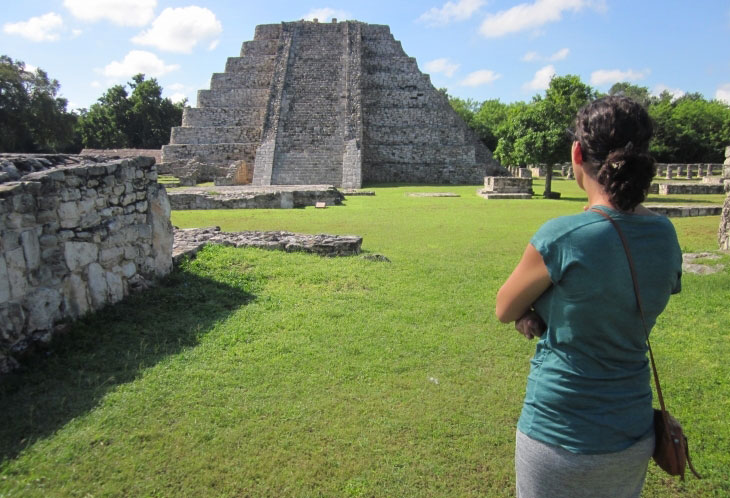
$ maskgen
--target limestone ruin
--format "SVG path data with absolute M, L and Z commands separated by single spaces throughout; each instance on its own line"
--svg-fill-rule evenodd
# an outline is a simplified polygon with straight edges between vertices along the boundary
M 488 150 L 449 105 L 447 97 L 433 86 L 428 75 L 420 73 L 415 59 L 407 56 L 386 25 L 373 25 L 355 21 L 337 22 L 327 23 L 300 21 L 256 26 L 254 41 L 243 42 L 240 57 L 228 58 L 224 72 L 212 74 L 210 89 L 198 91 L 197 107 L 184 109 L 182 126 L 172 129 L 170 144 L 163 147 L 160 172 L 201 181 L 212 181 L 222 185 L 251 183 L 256 186 L 325 184 L 346 188 L 360 188 L 363 183 L 384 182 L 435 183 L 480 183 L 485 175 L 507 174 Z
M 725 189 L 727 194 L 722 211 L 720 225 L 718 233 L 718 240 L 720 249 L 730 251 L 730 145 L 725 150 L 724 172 L 723 173 Z
M 146 287 L 150 280 L 168 273 L 172 267 L 173 233 L 169 218 L 170 208 L 164 188 L 158 184 L 154 158 L 148 157 L 101 162 L 78 156 L 54 155 L 30 157 L 19 155 L 0 155 L 0 166 L 4 174 L 25 173 L 16 181 L 0 181 L 0 374 L 18 366 L 15 357 L 35 344 L 50 341 L 57 325 L 120 300 L 132 290 Z

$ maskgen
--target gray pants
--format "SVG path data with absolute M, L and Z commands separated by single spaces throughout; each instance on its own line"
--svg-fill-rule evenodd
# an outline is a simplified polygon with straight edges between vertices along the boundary
M 640 497 L 646 474 L 648 463 L 654 451 L 654 437 L 647 438 L 622 451 L 602 454 L 576 454 L 559 447 L 534 440 L 518 430 L 516 436 L 515 466 L 516 470 L 516 489 L 518 498 L 576 498 L 580 497 L 599 498 L 636 498 Z

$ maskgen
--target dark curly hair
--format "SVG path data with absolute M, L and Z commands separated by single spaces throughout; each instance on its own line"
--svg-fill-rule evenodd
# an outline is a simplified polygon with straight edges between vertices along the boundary
M 656 172 L 655 162 L 648 152 L 649 142 L 653 133 L 653 125 L 645 108 L 635 101 L 623 96 L 610 96 L 593 101 L 578 112 L 575 123 L 575 137 L 580 143 L 584 159 L 595 165 L 595 177 L 609 195 L 614 205 L 622 211 L 631 211 L 646 198 L 652 180 Z

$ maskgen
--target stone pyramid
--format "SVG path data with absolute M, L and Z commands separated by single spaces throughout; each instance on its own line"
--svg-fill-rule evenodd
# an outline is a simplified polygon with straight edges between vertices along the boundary
M 505 174 L 505 170 L 493 159 L 491 153 L 451 108 L 445 95 L 436 90 L 427 75 L 420 72 L 415 59 L 407 56 L 387 26 L 350 21 L 339 22 L 327 23 L 302 21 L 256 26 L 254 40 L 243 43 L 240 57 L 229 58 L 224 73 L 213 73 L 210 90 L 199 90 L 197 107 L 185 109 L 182 126 L 173 128 L 169 145 L 163 147 L 160 170 L 181 176 L 192 175 L 199 181 L 217 180 L 224 184 L 283 185 L 327 184 L 347 188 L 359 188 L 364 183 L 406 182 L 411 183 L 481 183 L 485 175 Z

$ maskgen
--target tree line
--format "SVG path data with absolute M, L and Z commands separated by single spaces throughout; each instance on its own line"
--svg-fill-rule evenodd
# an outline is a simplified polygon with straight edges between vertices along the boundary
M 530 102 L 503 103 L 496 99 L 480 101 L 449 96 L 450 104 L 472 129 L 502 164 L 520 166 L 542 163 L 550 165 L 569 161 L 571 139 L 566 130 L 572 128 L 574 118 L 578 110 L 592 100 L 604 95 L 582 82 L 577 75 L 555 76 L 543 95 L 535 95 Z M 690 93 L 676 98 L 666 90 L 657 96 L 651 95 L 648 88 L 621 81 L 610 88 L 608 95 L 624 95 L 637 101 L 646 107 L 654 123 L 655 132 L 649 151 L 658 162 L 677 163 L 722 163 L 725 147 L 730 145 L 730 106 L 718 100 L 706 100 L 700 93 Z M 546 191 L 551 191 L 548 183 Z
M 175 104 L 168 98 L 162 98 L 162 88 L 155 78 L 146 79 L 143 74 L 135 75 L 128 84 L 131 92 L 127 91 L 127 85 L 113 85 L 88 109 L 69 111 L 67 99 L 59 96 L 60 84 L 41 69 L 28 70 L 23 62 L 1 55 L 0 60 L 0 152 L 56 152 L 77 153 L 83 148 L 99 148 L 103 149 L 126 148 L 157 149 L 169 142 L 171 127 L 180 125 L 185 101 Z

